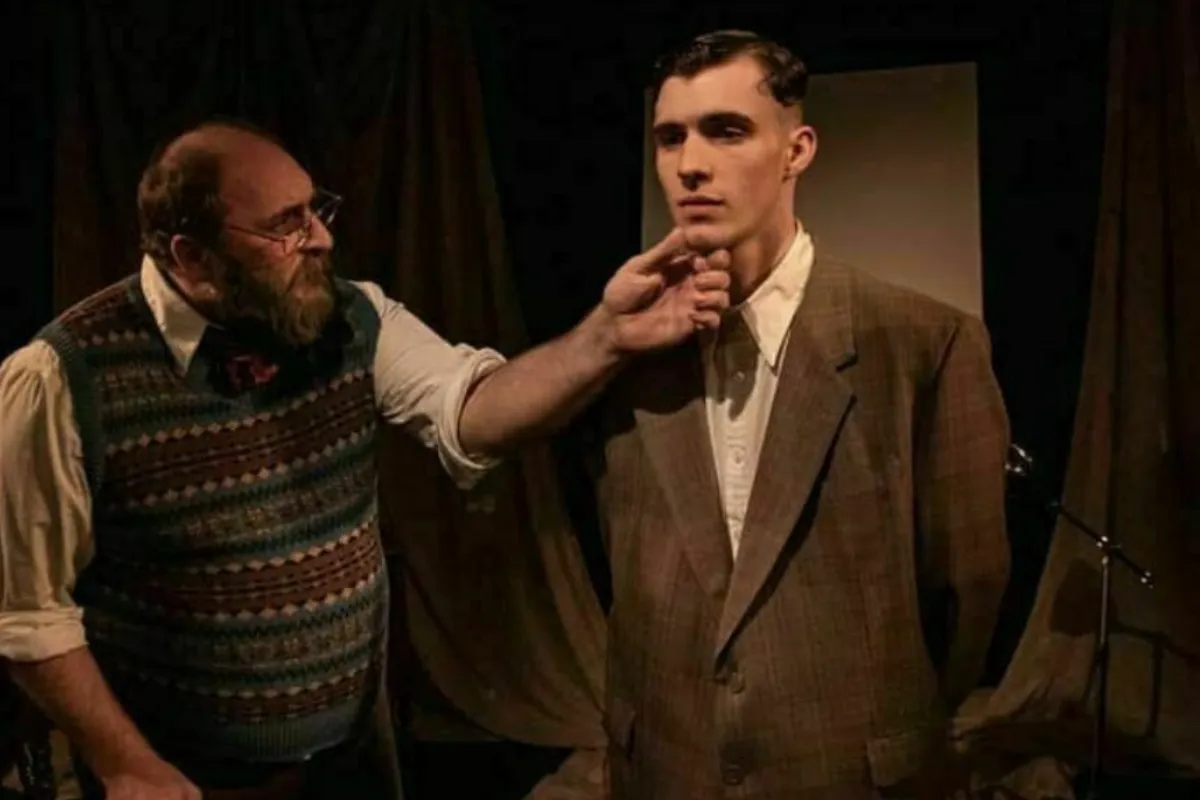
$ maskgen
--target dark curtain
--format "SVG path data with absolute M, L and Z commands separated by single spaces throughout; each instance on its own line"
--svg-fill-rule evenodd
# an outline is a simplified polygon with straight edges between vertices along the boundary
M 758 28 L 797 49 L 817 73 L 975 59 L 980 65 L 980 143 L 985 300 L 1000 376 L 1018 440 L 1030 446 L 1057 481 L 1067 458 L 1091 265 L 1101 100 L 1093 74 L 1102 60 L 1105 1 L 1001 4 L 939 0 L 914 5 L 875 0 L 842 5 L 660 1 L 623 16 L 600 7 L 550 7 L 536 15 L 521 4 L 488 1 L 474 9 L 485 98 L 509 238 L 535 340 L 559 332 L 582 312 L 611 269 L 637 247 L 642 169 L 640 80 L 653 55 L 691 33 L 723 26 Z M 23 14 L 50 19 L 57 91 L 21 104 L 8 121 L 33 143 L 21 151 L 21 195 L 30 210 L 54 204 L 54 295 L 59 308 L 136 266 L 132 189 L 152 142 L 204 115 L 234 113 L 276 128 L 322 183 L 348 196 L 336 232 L 343 275 L 377 280 L 451 339 L 510 348 L 517 316 L 503 313 L 505 247 L 480 211 L 491 202 L 477 140 L 446 141 L 446 132 L 471 122 L 472 93 L 453 81 L 469 80 L 467 38 L 458 38 L 458 18 L 417 3 L 256 0 L 209 2 L 200 11 L 180 3 L 60 2 L 22 5 Z M 492 701 L 478 685 L 432 709 L 427 696 L 454 694 L 451 676 L 490 674 L 496 638 L 471 643 L 485 652 L 437 650 L 459 615 L 516 617 L 518 610 L 493 601 L 506 581 L 523 585 L 517 598 L 559 593 L 526 565 L 494 560 L 511 551 L 476 535 L 489 524 L 513 536 L 512 514 L 541 521 L 538 542 L 559 542 L 561 512 L 529 512 L 544 454 L 514 464 L 469 499 L 453 492 L 408 442 L 389 442 L 385 470 L 403 470 L 409 489 L 386 483 L 388 502 L 412 499 L 402 518 L 385 508 L 396 577 L 408 561 L 445 565 L 464 557 L 488 558 L 512 574 L 483 576 L 484 600 L 471 601 L 463 590 L 482 568 L 473 565 L 451 592 L 413 585 L 396 619 L 427 620 L 426 656 L 399 652 L 396 682 L 421 711 L 410 719 L 413 732 L 424 738 L 503 737 L 463 709 Z M 1180 524 L 1196 542 L 1198 449 L 1196 368 L 1194 267 L 1187 276 L 1184 237 L 1200 228 L 1179 187 L 1195 177 L 1195 66 L 1166 35 L 1195 37 L 1195 12 L 1182 0 L 1177 23 L 1142 27 L 1158 45 L 1156 60 L 1142 41 L 1141 74 L 1160 69 L 1164 90 L 1121 90 L 1164 131 L 1191 129 L 1191 176 L 1184 136 L 1175 133 L 1156 168 L 1126 158 L 1117 173 L 1156 174 L 1176 188 L 1160 203 L 1171 222 L 1170 321 L 1171 453 L 1184 470 L 1178 491 Z M 988 719 L 1051 719 L 1049 694 L 1087 703 L 1081 685 L 1012 690 L 1017 663 L 1036 676 L 1088 653 L 1087 636 L 1051 638 L 1048 608 L 1067 562 L 1093 564 L 1091 552 L 1060 527 L 1021 650 Z M 1015 645 L 1040 574 L 1050 526 L 1021 507 L 1011 516 L 1017 567 L 993 660 L 998 677 Z M 30 294 L 4 308 L 6 345 L 17 346 L 47 315 L 50 279 L 14 273 L 4 279 Z M 594 524 L 590 499 L 571 454 L 557 465 L 579 528 Z M 1097 317 L 1093 311 L 1079 427 L 1095 399 Z M 462 47 L 409 49 L 437 25 Z M 472 195 L 454 199 L 430 187 L 452 173 Z M 586 751 L 563 768 L 587 783 L 596 763 Z M 1145 318 L 1129 316 L 1105 294 L 1127 340 Z M 1109 208 L 1135 205 L 1111 189 L 1114 146 L 1109 145 Z M 1012 771 L 1029 762 L 1027 745 L 992 772 Z M 591 690 L 577 686 L 566 706 L 589 708 Z M 12 219 L 42 245 L 41 220 Z M 478 240 L 442 238 L 440 227 L 480 232 Z M 1152 567 L 1185 569 L 1170 556 L 1146 556 Z M 43 163 L 54 168 L 53 199 L 38 172 Z M 455 276 L 469 276 L 467 295 L 449 294 Z M 1126 367 L 1113 392 L 1135 393 Z M 438 198 L 406 212 L 401 198 Z M 414 122 L 406 109 L 443 109 Z M 1161 589 L 1151 600 L 1161 610 L 1173 603 Z M 1165 0 L 1133 1 L 1157 14 Z M 1077 488 L 1067 499 L 1089 513 Z M 1123 127 L 1143 124 L 1126 109 Z M 453 662 L 441 676 L 427 664 Z M 1077 445 L 1072 475 L 1084 469 Z M 586 595 L 566 605 L 587 609 Z
M 386 474 L 400 477 L 406 492 L 383 493 L 389 517 L 400 526 L 394 541 L 407 566 L 409 631 L 421 661 L 447 696 L 477 724 L 501 736 L 549 746 L 600 746 L 599 706 L 602 683 L 604 621 L 562 504 L 549 449 L 543 446 L 526 448 L 482 487 L 465 496 L 450 485 L 430 456 L 397 434 L 386 452 Z M 408 82 L 404 106 L 396 110 L 404 131 L 399 156 L 404 167 L 397 225 L 396 291 L 419 315 L 457 341 L 493 343 L 513 355 L 524 345 L 484 134 L 478 81 L 462 15 L 443 6 L 424 12 L 407 33 Z M 428 483 L 416 483 L 411 477 L 429 472 Z
M 202 119 L 224 115 L 247 119 L 278 133 L 318 182 L 347 198 L 335 226 L 335 260 L 343 276 L 376 281 L 449 340 L 518 353 L 527 341 L 510 270 L 483 122 L 483 107 L 463 3 L 414 1 L 242 0 L 203 3 L 81 2 L 53 5 L 55 109 L 53 252 L 55 308 L 61 309 L 137 269 L 136 197 L 137 180 L 154 143 Z M 469 494 L 456 490 L 442 473 L 435 457 L 398 432 L 388 431 L 381 456 L 381 516 L 392 569 L 395 603 L 391 683 L 412 736 L 429 739 L 506 739 L 553 748 L 599 748 L 605 621 L 562 501 L 549 449 L 529 447 Z
M 1115 567 L 1112 614 L 1109 767 L 1119 774 L 1166 775 L 1182 769 L 1200 773 L 1200 559 L 1200 314 L 1200 16 L 1193 0 L 1117 0 L 1113 12 L 1105 151 L 1091 304 L 1082 380 L 1062 504 L 1156 573 L 1156 587 L 1150 592 L 1120 566 Z M 1067 796 L 1071 774 L 1087 766 L 1097 687 L 1092 671 L 1099 607 L 1099 555 L 1091 543 L 1064 520 L 1057 526 L 1031 618 L 1008 670 L 994 694 L 977 696 L 976 714 L 962 721 L 964 747 L 979 758 L 991 753 L 994 763 L 976 778 L 1016 789 L 1023 798 Z
M 361 228 L 343 237 L 339 255 L 344 275 L 389 283 L 389 247 L 382 246 L 388 197 L 380 189 L 380 174 L 396 180 L 399 166 L 394 147 L 371 147 L 371 133 L 404 86 L 403 34 L 412 12 L 398 2 L 357 3 L 260 1 L 252 3 L 223 0 L 201 4 L 129 2 L 82 2 L 50 4 L 54 57 L 54 295 L 56 308 L 62 308 L 134 270 L 138 260 L 135 203 L 137 181 L 154 144 L 196 122 L 216 115 L 246 118 L 278 133 L 319 182 L 336 183 L 348 194 L 347 216 Z M 343 157 L 349 151 L 361 159 L 374 158 L 373 174 L 359 171 Z M 361 185 L 341 186 L 358 176 Z

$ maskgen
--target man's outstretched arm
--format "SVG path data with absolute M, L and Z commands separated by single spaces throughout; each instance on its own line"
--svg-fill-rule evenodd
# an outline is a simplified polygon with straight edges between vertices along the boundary
M 472 454 L 497 455 L 525 441 L 550 434 L 562 427 L 596 395 L 628 359 L 642 353 L 677 345 L 702 328 L 716 328 L 729 302 L 728 254 L 721 252 L 702 258 L 684 252 L 682 234 L 677 229 L 648 251 L 630 259 L 614 275 L 606 287 L 601 303 L 571 331 L 518 357 L 479 380 L 470 393 L 460 416 L 458 435 L 463 449 Z

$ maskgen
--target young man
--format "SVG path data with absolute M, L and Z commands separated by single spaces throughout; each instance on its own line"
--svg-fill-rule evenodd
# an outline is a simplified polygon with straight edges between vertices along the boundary
M 1003 501 L 1007 422 L 982 323 L 943 305 L 823 259 L 794 213 L 795 184 L 816 154 L 816 135 L 803 118 L 806 69 L 789 51 L 752 33 L 725 31 L 702 36 L 660 62 L 653 127 L 658 176 L 676 223 L 696 252 L 729 251 L 733 307 L 717 330 L 636 363 L 609 387 L 598 492 L 613 574 L 607 719 L 612 800 L 714 800 L 718 798 L 810 798 L 939 797 L 947 720 L 978 680 L 1007 576 L 1008 554 Z
M 315 189 L 307 173 L 270 137 L 239 124 L 217 123 L 190 130 L 155 155 L 138 188 L 144 259 L 140 272 L 68 310 L 0 368 L 0 655 L 9 661 L 13 678 L 71 738 L 81 758 L 86 790 L 113 800 L 196 798 L 399 797 L 399 786 L 381 691 L 387 579 L 376 523 L 375 435 L 377 419 L 406 427 L 433 449 L 460 483 L 471 484 L 508 447 L 566 422 L 634 353 L 673 345 L 718 322 L 728 302 L 724 255 L 703 259 L 682 255 L 679 231 L 617 271 L 595 311 L 567 335 L 507 363 L 495 352 L 447 344 L 373 284 L 351 284 L 330 274 L 331 222 L 338 198 Z

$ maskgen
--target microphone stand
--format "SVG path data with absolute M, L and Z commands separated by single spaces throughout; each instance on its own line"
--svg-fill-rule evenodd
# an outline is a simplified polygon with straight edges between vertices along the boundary
M 1051 512 L 1066 519 L 1074 528 L 1091 538 L 1101 552 L 1101 582 L 1099 622 L 1092 674 L 1098 674 L 1097 701 L 1094 715 L 1091 760 L 1087 800 L 1099 800 L 1101 780 L 1104 772 L 1110 654 L 1109 642 L 1112 566 L 1114 560 L 1120 562 L 1134 574 L 1144 587 L 1153 588 L 1153 575 L 1127 556 L 1121 546 L 1106 535 L 1098 533 L 1054 499 L 1044 503 Z M 1011 444 L 1005 466 L 1006 473 L 1017 478 L 1029 478 L 1033 471 L 1033 459 L 1026 450 L 1015 444 Z

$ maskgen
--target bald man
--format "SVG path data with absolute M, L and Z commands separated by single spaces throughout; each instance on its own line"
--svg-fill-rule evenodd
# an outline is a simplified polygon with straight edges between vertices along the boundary
M 495 351 L 447 343 L 373 283 L 347 282 L 330 273 L 331 226 L 340 198 L 314 187 L 309 174 L 270 136 L 243 124 L 221 122 L 190 130 L 153 155 L 137 194 L 144 256 L 139 271 L 63 313 L 0 367 L 0 649 L 15 681 L 71 738 L 86 793 L 115 800 L 181 798 L 400 797 L 382 680 L 388 581 L 378 535 L 374 446 L 378 420 L 402 426 L 428 446 L 460 485 L 471 485 L 516 443 L 553 431 L 579 409 L 636 353 L 667 348 L 718 322 L 728 303 L 724 253 L 702 259 L 682 252 L 679 232 L 617 269 L 597 307 L 568 334 L 508 362 Z

